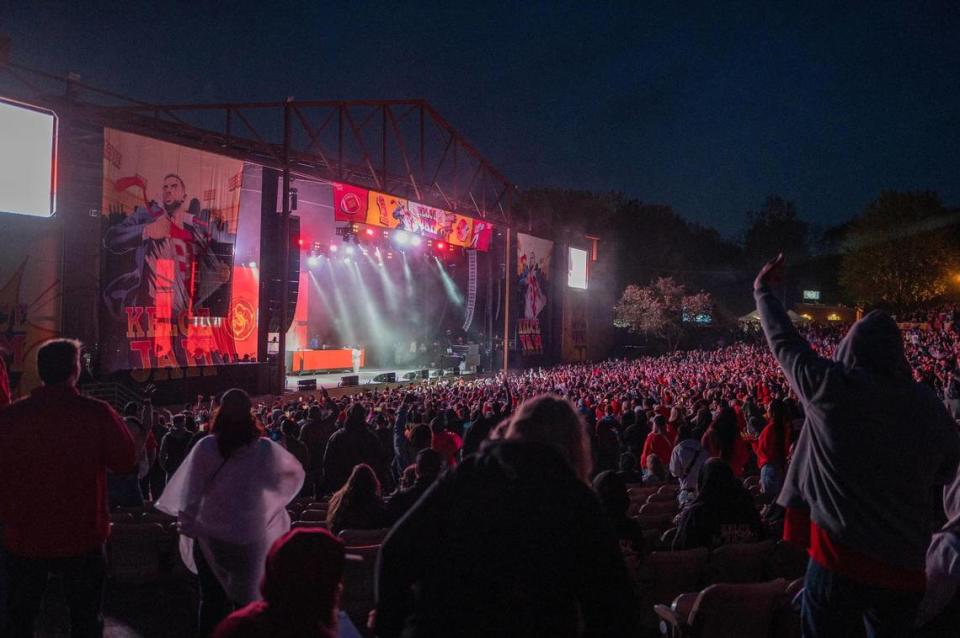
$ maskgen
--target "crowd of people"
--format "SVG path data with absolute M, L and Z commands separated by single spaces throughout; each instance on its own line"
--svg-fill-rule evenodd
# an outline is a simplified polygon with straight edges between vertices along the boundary
M 955 482 L 960 449 L 955 419 L 960 418 L 960 336 L 953 307 L 942 307 L 901 326 L 877 311 L 850 326 L 814 326 L 798 331 L 768 288 L 779 264 L 770 262 L 754 286 L 764 334 L 712 350 L 679 351 L 656 357 L 532 369 L 486 378 L 426 382 L 333 397 L 329 393 L 258 400 L 237 389 L 175 407 L 129 404 L 120 414 L 76 391 L 78 344 L 68 340 L 50 341 L 37 352 L 42 387 L 0 412 L 0 512 L 8 587 L 5 636 L 30 636 L 48 571 L 63 574 L 75 635 L 98 635 L 108 529 L 107 508 L 149 503 L 178 519 L 183 562 L 198 575 L 200 634 L 222 636 L 336 636 L 355 631 L 336 607 L 345 554 L 337 535 L 344 530 L 390 529 L 380 552 L 372 630 L 380 637 L 456 635 L 630 636 L 638 632 L 637 609 L 623 554 L 644 555 L 643 529 L 628 514 L 628 486 L 677 484 L 679 512 L 672 547 L 677 550 L 756 541 L 779 533 L 810 553 L 801 613 L 805 636 L 866 626 L 871 635 L 908 635 L 915 621 L 954 624 L 960 617 L 956 588 L 960 550 L 960 486 Z M 291 528 L 286 506 L 297 496 L 329 500 L 325 531 Z M 742 479 L 757 475 L 766 506 L 760 511 Z

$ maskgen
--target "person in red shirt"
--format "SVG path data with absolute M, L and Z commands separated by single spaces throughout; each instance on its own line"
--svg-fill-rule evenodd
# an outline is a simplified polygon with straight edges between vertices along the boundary
M 737 478 L 742 478 L 744 473 L 744 467 L 749 459 L 749 446 L 741 437 L 738 428 L 736 414 L 732 408 L 728 407 L 722 409 L 703 436 L 701 442 L 703 449 L 707 451 L 711 458 L 720 458 L 728 463 Z
M 42 345 L 37 352 L 37 367 L 44 386 L 0 411 L 0 518 L 3 522 L 3 546 L 7 556 L 8 585 L 7 624 L 2 634 L 9 638 L 32 637 L 34 620 L 39 611 L 49 573 L 60 573 L 70 612 L 71 636 L 99 636 L 102 632 L 102 598 L 106 572 L 105 543 L 110 533 L 105 472 L 130 473 L 135 469 L 135 444 L 121 418 L 107 403 L 81 396 L 75 387 L 80 374 L 78 341 L 57 338 Z
M 651 453 L 656 454 L 661 461 L 664 459 L 670 459 L 673 447 L 671 442 L 665 431 L 666 420 L 663 416 L 658 414 L 653 420 L 653 431 L 649 433 L 645 441 L 641 454 L 640 463 L 641 467 L 647 468 L 647 458 Z
M 234 612 L 219 624 L 213 634 L 213 638 L 247 638 L 269 636 L 273 638 L 334 638 L 341 635 L 359 635 L 349 618 L 338 607 L 341 594 L 345 560 L 345 548 L 341 541 L 326 530 L 317 528 L 291 530 L 275 542 L 267 555 L 265 573 L 261 588 L 263 600 L 252 603 Z
M 447 429 L 441 417 L 436 417 L 430 422 L 430 427 L 433 433 L 431 448 L 441 454 L 448 468 L 454 468 L 457 464 L 457 454 L 463 444 L 461 437 Z
M 776 399 L 769 405 L 769 420 L 756 441 L 751 442 L 757 458 L 757 464 L 761 471 L 760 481 L 761 491 L 775 499 L 779 494 L 786 468 L 786 461 L 789 449 L 789 438 L 788 433 L 789 421 L 785 406 L 782 400 Z

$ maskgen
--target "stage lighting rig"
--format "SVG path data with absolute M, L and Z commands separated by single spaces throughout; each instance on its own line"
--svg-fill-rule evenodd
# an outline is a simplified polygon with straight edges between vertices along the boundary
M 347 243 L 352 241 L 357 244 L 357 238 L 360 231 L 359 223 L 352 223 L 347 225 L 338 227 L 335 230 L 336 235 L 341 237 L 343 241 Z

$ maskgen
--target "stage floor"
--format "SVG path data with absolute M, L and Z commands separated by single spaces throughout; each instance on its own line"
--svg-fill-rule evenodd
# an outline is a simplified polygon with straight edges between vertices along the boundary
M 340 386 L 341 377 L 354 374 L 350 372 L 337 372 L 333 373 L 294 375 L 288 375 L 286 379 L 286 390 L 298 391 L 298 381 L 316 379 L 318 388 L 322 387 L 329 389 L 336 388 Z M 373 379 L 380 374 L 395 372 L 398 383 L 404 382 L 403 375 L 414 371 L 418 371 L 423 368 L 362 368 L 358 373 L 360 386 L 368 385 L 374 383 Z

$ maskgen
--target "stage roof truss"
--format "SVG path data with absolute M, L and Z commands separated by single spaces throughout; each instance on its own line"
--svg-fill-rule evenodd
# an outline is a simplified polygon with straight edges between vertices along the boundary
M 503 224 L 510 224 L 510 206 L 515 186 L 425 100 L 297 100 L 292 98 L 276 102 L 246 102 L 207 104 L 152 104 L 130 98 L 83 83 L 75 76 L 64 78 L 0 59 L 0 92 L 55 109 L 66 106 L 101 124 L 282 169 L 285 157 L 292 176 L 346 183 L 383 191 L 419 202 Z

